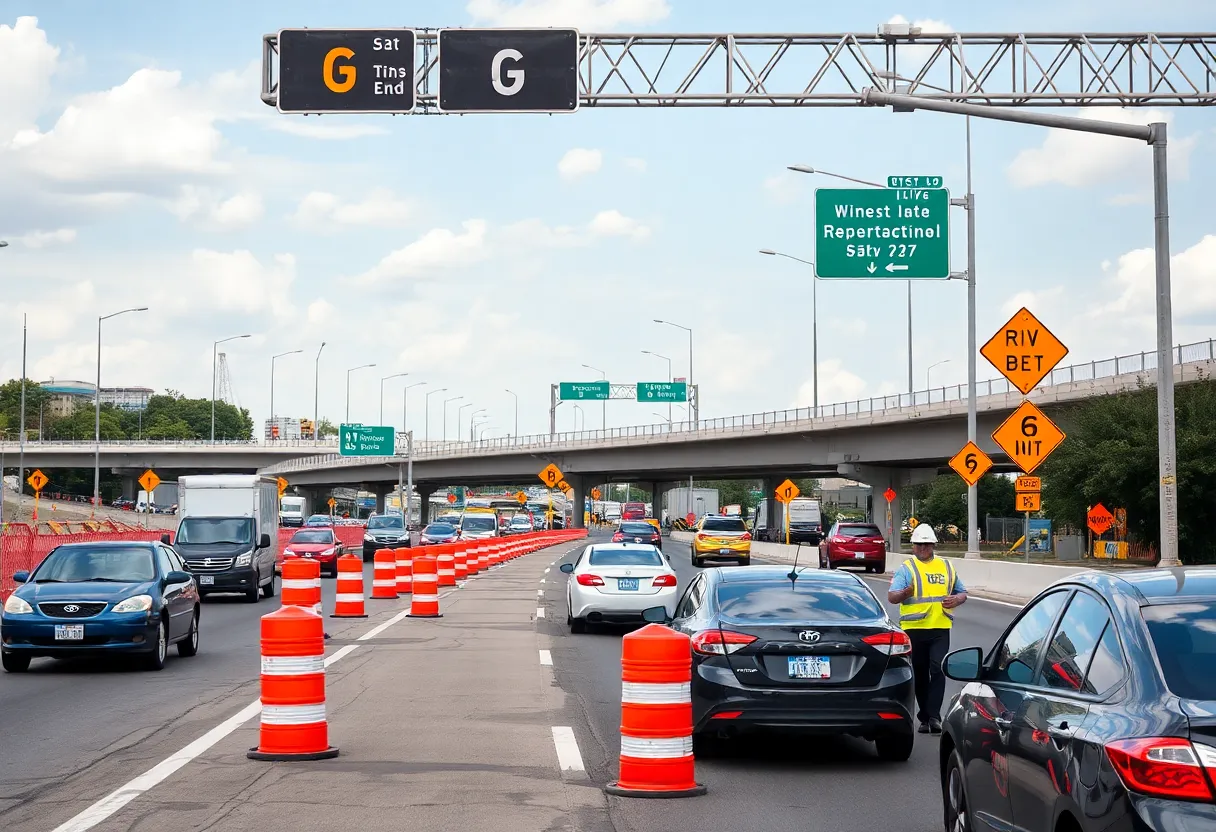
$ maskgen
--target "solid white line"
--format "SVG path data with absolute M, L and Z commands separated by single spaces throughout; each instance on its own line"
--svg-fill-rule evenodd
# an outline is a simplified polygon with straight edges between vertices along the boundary
M 341 648 L 332 655 L 325 658 L 324 665 L 328 667 L 357 649 L 359 645 L 355 644 L 347 645 Z
M 541 649 L 539 652 L 539 661 L 542 666 L 552 666 L 553 662 L 552 658 L 551 651 L 546 649 Z
M 543 607 L 538 607 L 536 611 L 536 619 L 545 618 L 545 611 Z
M 554 742 L 561 771 L 569 771 L 580 772 L 585 771 L 584 765 L 574 733 L 571 727 L 563 726 L 553 726 L 552 733 Z
M 409 613 L 409 608 L 400 612 L 392 618 L 369 631 L 358 638 L 357 641 L 365 641 L 373 638 L 393 625 L 407 617 Z

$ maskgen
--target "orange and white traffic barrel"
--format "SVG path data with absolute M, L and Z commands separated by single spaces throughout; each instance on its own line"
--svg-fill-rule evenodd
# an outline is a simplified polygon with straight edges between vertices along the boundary
M 326 705 L 324 651 L 324 625 L 321 617 L 306 607 L 286 606 L 261 618 L 261 703 L 259 745 L 247 752 L 248 758 L 265 761 L 317 760 L 336 757 L 340 751 L 329 744 Z
M 455 556 L 453 552 L 455 545 L 445 544 L 436 548 L 439 550 L 436 557 L 437 567 L 438 587 L 452 587 L 456 586 Z
M 396 555 L 391 549 L 381 549 L 374 552 L 374 562 L 372 599 L 398 599 L 396 571 Z
M 437 558 L 430 556 L 423 556 L 414 559 L 413 588 L 409 617 L 436 618 L 441 617 L 439 610 Z
M 618 780 L 605 787 L 607 794 L 628 797 L 686 797 L 704 794 L 707 788 L 695 781 L 692 733 L 691 676 L 691 644 L 688 636 L 657 624 L 651 624 L 622 638 L 622 706 L 620 772 Z
M 407 548 L 399 548 L 395 550 L 396 588 L 398 595 L 407 595 L 412 593 L 412 551 Z
M 310 609 L 318 615 L 322 615 L 320 563 L 307 558 L 289 558 L 282 564 L 281 601 L 283 607 L 298 606 Z
M 469 576 L 476 576 L 483 568 L 481 561 L 481 554 L 483 546 L 480 542 L 470 542 L 467 549 L 467 569 Z
M 454 568 L 456 580 L 460 581 L 468 578 L 468 573 L 467 547 L 462 544 L 455 544 L 454 561 Z
M 333 612 L 330 617 L 337 618 L 366 618 L 364 592 L 363 559 L 353 554 L 344 554 L 337 559 L 336 595 Z

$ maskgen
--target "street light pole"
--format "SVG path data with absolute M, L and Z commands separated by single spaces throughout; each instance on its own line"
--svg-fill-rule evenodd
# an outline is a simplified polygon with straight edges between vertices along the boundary
M 584 425 L 585 428 L 585 416 L 580 405 L 576 404 L 573 407 L 573 411 L 575 419 L 574 431 L 577 433 L 579 430 L 579 417 L 583 415 Z
M 444 400 L 443 407 L 443 439 L 446 443 L 447 435 L 447 424 L 446 417 L 448 405 L 449 403 L 463 399 L 463 395 L 459 396 L 451 397 Z
M 487 413 L 486 409 L 482 408 L 472 413 L 470 417 L 470 442 L 475 441 L 475 428 L 479 418 L 481 422 L 488 421 L 488 416 L 482 415 Z
M 689 338 L 689 373 L 687 383 L 687 388 L 691 390 L 694 384 L 693 367 L 694 351 L 693 336 L 693 332 L 692 328 L 683 326 L 669 321 L 654 319 L 654 323 L 669 325 L 687 331 Z M 692 427 L 693 431 L 699 429 L 699 415 L 701 403 L 698 394 Z
M 100 406 L 101 372 L 102 322 L 107 319 L 131 312 L 138 312 L 147 311 L 147 307 L 125 309 L 98 318 L 97 366 L 95 392 L 95 455 L 93 501 L 90 517 L 94 517 L 96 509 L 99 504 L 100 436 Z M 212 432 L 212 440 L 214 440 L 214 426 Z M 20 491 L 21 485 L 19 481 L 18 486 Z
M 931 386 L 930 381 L 930 372 L 936 367 L 950 362 L 950 359 L 945 359 L 931 364 L 926 370 L 926 390 L 929 390 Z
M 504 390 L 514 397 L 514 435 L 518 440 L 518 395 L 509 389 Z
M 319 363 L 322 352 L 327 343 L 323 341 L 318 350 L 315 361 L 314 386 L 314 417 L 313 426 L 314 444 L 319 443 Z
M 446 392 L 448 388 L 438 388 L 425 394 L 424 399 L 425 399 L 424 406 L 425 411 L 424 418 L 424 428 L 425 440 L 429 442 L 429 400 L 431 396 L 442 392 Z
M 410 373 L 404 372 L 387 376 L 381 378 L 380 399 L 379 422 L 382 426 L 384 423 L 384 382 L 394 378 L 408 376 Z
M 601 373 L 601 379 L 607 381 L 607 377 L 606 372 L 596 367 L 587 364 L 583 364 L 582 367 Z M 602 422 L 601 426 L 606 432 L 606 403 L 607 399 L 602 401 Z
M 457 430 L 456 432 L 458 441 L 462 433 L 461 424 L 462 414 L 464 409 L 474 406 L 474 403 L 469 402 L 458 406 Z
M 211 423 L 210 438 L 211 444 L 215 442 L 216 401 L 217 369 L 217 351 L 218 345 L 229 341 L 252 337 L 248 334 L 233 336 L 213 342 L 213 372 L 212 377 L 213 383 L 213 387 L 211 399 Z
M 371 363 L 347 369 L 346 398 L 345 423 L 350 424 L 350 415 L 349 411 L 350 405 L 350 392 L 351 374 L 355 371 L 363 369 L 376 367 L 376 363 Z
M 273 425 L 276 416 L 274 404 L 275 390 L 275 363 L 279 357 L 302 353 L 301 349 L 294 350 L 272 356 L 272 366 L 270 382 L 270 418 Z
M 783 257 L 811 267 L 812 289 L 812 353 L 813 375 L 813 407 L 816 419 L 818 416 L 818 372 L 817 349 L 817 285 L 818 279 L 814 271 L 814 262 L 770 249 L 763 249 L 758 252 L 764 255 Z
M 426 385 L 426 382 L 415 382 L 404 387 L 403 392 L 403 431 L 408 432 L 408 390 L 414 387 Z
M 670 383 L 673 377 L 672 370 L 672 362 L 669 357 L 647 350 L 641 350 L 642 354 L 650 355 L 666 361 L 668 370 L 668 382 Z M 669 426 L 669 432 L 672 421 L 672 404 L 669 400 L 668 407 L 667 421 Z

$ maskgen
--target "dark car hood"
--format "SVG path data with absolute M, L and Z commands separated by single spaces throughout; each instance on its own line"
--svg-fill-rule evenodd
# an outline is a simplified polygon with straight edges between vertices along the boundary
M 100 582 L 46 583 L 30 583 L 18 587 L 15 593 L 31 604 L 46 602 L 85 601 L 94 601 L 117 602 L 134 595 L 147 594 L 157 596 L 156 581 L 120 583 Z
M 173 548 L 181 554 L 192 558 L 203 557 L 231 557 L 248 552 L 252 549 L 252 543 L 242 543 L 238 544 L 222 543 L 193 544 L 189 543 L 174 543 Z

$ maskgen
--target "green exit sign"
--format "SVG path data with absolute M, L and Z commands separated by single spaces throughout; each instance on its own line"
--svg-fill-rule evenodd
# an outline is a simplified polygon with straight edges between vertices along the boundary
M 395 452 L 395 432 L 392 426 L 368 426 L 356 424 L 341 424 L 339 430 L 339 440 L 340 456 L 393 456 Z
M 940 176 L 887 176 L 887 184 L 889 188 L 927 188 L 938 189 L 944 187 L 944 179 Z
M 658 382 L 654 383 L 638 382 L 636 386 L 636 400 L 640 402 L 687 402 L 687 382 Z
M 563 382 L 559 384 L 559 400 L 606 400 L 610 398 L 610 383 L 606 381 L 593 381 L 591 382 Z
M 815 274 L 820 278 L 873 278 L 877 279 L 944 278 L 949 277 L 949 193 L 944 189 L 902 188 L 816 189 Z

